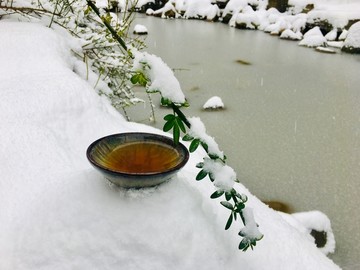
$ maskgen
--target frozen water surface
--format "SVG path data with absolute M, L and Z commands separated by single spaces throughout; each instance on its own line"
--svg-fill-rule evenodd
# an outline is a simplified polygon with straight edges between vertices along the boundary
M 184 112 L 190 116 L 195 115 L 200 116 L 207 128 L 209 134 L 213 136 L 227 156 L 229 164 L 236 170 L 240 181 L 262 200 L 277 200 L 288 204 L 292 211 L 320 210 L 327 214 L 331 220 L 337 244 L 337 252 L 331 257 L 347 270 L 357 268 L 357 257 L 360 253 L 358 224 L 360 224 L 360 215 L 358 211 L 360 185 L 358 180 L 360 176 L 360 141 L 359 136 L 360 104 L 360 56 L 340 53 L 329 55 L 299 46 L 295 42 L 282 40 L 259 31 L 241 31 L 219 23 L 209 23 L 200 21 L 166 20 L 139 16 L 136 20 L 148 28 L 151 34 L 147 37 L 148 51 L 158 55 L 173 69 L 191 106 Z M 211 112 L 202 112 L 202 106 L 207 99 L 215 95 L 221 96 L 227 108 L 223 111 Z M 157 115 L 159 120 L 168 110 L 160 108 Z M 146 122 L 148 108 L 138 119 Z M 238 60 L 245 61 L 247 65 L 239 64 Z M 155 125 L 162 126 L 162 120 Z

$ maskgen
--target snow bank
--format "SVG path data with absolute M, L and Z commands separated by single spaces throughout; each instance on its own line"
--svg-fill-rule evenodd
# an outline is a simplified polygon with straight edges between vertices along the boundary
M 1 135 L 0 166 L 0 270 L 63 269 L 145 269 L 149 270 L 188 269 L 322 269 L 340 269 L 319 251 L 312 242 L 287 222 L 276 212 L 266 206 L 253 196 L 241 185 L 235 182 L 236 190 L 249 196 L 248 206 L 253 209 L 255 219 L 265 237 L 260 241 L 255 250 L 244 253 L 237 250 L 239 239 L 237 233 L 241 228 L 223 229 L 229 212 L 216 201 L 208 197 L 215 191 L 211 181 L 194 182 L 198 170 L 194 165 L 203 159 L 201 153 L 192 154 L 188 163 L 172 181 L 155 188 L 140 190 L 124 190 L 109 185 L 87 162 L 85 152 L 88 145 L 97 138 L 113 133 L 135 131 L 162 132 L 147 126 L 128 122 L 109 105 L 108 101 L 97 96 L 90 85 L 73 72 L 75 61 L 70 55 L 66 40 L 49 29 L 36 24 L 9 22 L 2 20 L 0 24 L 0 51 L 5 53 L 0 54 L 0 94 Z
M 183 1 L 187 4 L 184 5 L 184 9 L 185 13 L 184 14 L 184 18 L 189 18 L 187 19 L 194 18 L 204 18 L 208 20 L 212 20 L 221 13 L 217 5 L 213 5 L 210 0 L 190 0 L 188 1 Z
M 281 13 L 274 8 L 266 9 L 268 1 L 252 0 L 229 0 L 221 12 L 210 0 L 203 1 L 197 0 L 174 0 L 166 3 L 164 7 L 158 10 L 146 13 L 156 15 L 161 14 L 164 18 L 167 11 L 171 11 L 174 16 L 178 18 L 193 18 L 213 20 L 221 15 L 220 20 L 229 24 L 229 26 L 244 29 L 258 29 L 273 35 L 277 35 L 284 39 L 301 40 L 298 45 L 310 47 L 326 46 L 326 41 L 344 40 L 347 31 L 345 28 L 351 20 L 360 20 L 360 2 L 356 0 L 294 0 L 289 0 L 289 9 L 285 12 Z M 303 35 L 307 25 L 317 25 L 320 24 L 327 24 L 333 28 L 328 30 L 325 37 L 322 35 Z M 354 47 L 360 47 L 360 42 L 357 38 L 352 41 Z M 303 12 L 308 4 L 310 7 L 307 13 Z M 343 31 L 343 34 L 337 37 L 338 31 Z
M 305 33 L 303 38 L 299 43 L 299 45 L 304 46 L 311 47 L 326 46 L 327 44 L 327 40 L 323 35 L 319 27 L 314 27 L 307 32 Z
M 347 36 L 344 42 L 343 49 L 343 50 L 351 52 L 360 52 L 360 22 L 357 22 L 351 26 L 347 34 Z

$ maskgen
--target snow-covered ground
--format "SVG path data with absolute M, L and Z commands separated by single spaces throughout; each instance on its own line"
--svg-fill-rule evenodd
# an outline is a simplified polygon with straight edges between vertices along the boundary
M 243 186 L 236 182 L 236 189 L 250 197 L 247 206 L 253 208 L 256 220 L 264 237 L 253 251 L 242 252 L 237 249 L 239 240 L 237 234 L 240 228 L 234 226 L 225 232 L 224 228 L 228 213 L 217 201 L 208 199 L 215 189 L 210 181 L 194 181 L 198 170 L 194 165 L 202 160 L 203 153 L 199 151 L 191 155 L 189 162 L 171 181 L 158 187 L 141 190 L 124 190 L 109 185 L 89 164 L 85 155 L 87 146 L 96 139 L 109 134 L 134 131 L 162 133 L 162 131 L 140 124 L 126 122 L 122 116 L 110 106 L 107 100 L 98 96 L 91 85 L 76 74 L 74 66 L 81 64 L 71 56 L 70 48 L 76 46 L 76 41 L 63 34 L 35 23 L 24 23 L 0 20 L 0 92 L 1 140 L 0 163 L 0 269 L 157 269 L 327 269 L 340 269 L 317 248 L 307 231 L 312 222 L 331 233 L 329 222 L 314 212 L 301 215 L 280 214 L 264 205 Z

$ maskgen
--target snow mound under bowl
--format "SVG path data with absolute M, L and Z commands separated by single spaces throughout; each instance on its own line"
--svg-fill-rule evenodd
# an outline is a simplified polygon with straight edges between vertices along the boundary
M 168 180 L 179 170 L 186 164 L 189 158 L 189 153 L 186 147 L 180 143 L 175 145 L 172 139 L 161 135 L 149 133 L 121 133 L 111 135 L 98 139 L 89 146 L 87 150 L 87 157 L 90 163 L 107 179 L 116 185 L 126 188 L 139 188 L 155 186 Z

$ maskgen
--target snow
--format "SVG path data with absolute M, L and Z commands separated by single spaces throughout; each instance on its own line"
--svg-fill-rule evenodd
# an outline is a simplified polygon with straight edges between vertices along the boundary
M 192 117 L 188 119 L 191 125 L 190 132 L 189 130 L 189 135 L 195 138 L 199 138 L 203 142 L 207 144 L 209 149 L 209 153 L 217 156 L 221 158 L 222 160 L 224 157 L 224 153 L 220 150 L 218 145 L 213 137 L 209 136 L 206 131 L 206 127 L 205 126 L 199 117 Z
M 334 29 L 332 30 L 325 35 L 325 38 L 329 41 L 335 41 L 337 37 L 337 31 L 338 30 Z
M 332 232 L 330 220 L 329 221 L 328 217 L 321 212 L 317 211 L 310 211 L 308 212 L 295 213 L 291 215 L 296 219 L 303 225 L 307 228 L 307 230 L 308 234 L 311 230 L 315 230 L 319 232 L 326 232 L 327 234 L 327 241 L 325 246 L 320 248 L 321 251 L 325 254 L 331 253 L 334 252 L 335 248 L 335 240 L 333 232 Z
M 344 47 L 347 47 L 360 48 L 360 22 L 357 22 L 351 26 L 347 34 L 347 36 L 344 42 Z
M 241 233 L 245 235 L 249 235 L 249 237 L 255 239 L 259 239 L 263 237 L 255 223 L 251 223 L 249 222 L 241 231 Z M 248 208 L 245 208 L 243 212 L 244 212 L 244 216 L 246 220 L 251 220 L 249 221 L 254 222 L 253 212 L 252 209 Z
M 205 164 L 203 169 L 207 172 L 212 174 L 215 178 L 214 182 L 214 186 L 221 190 L 226 191 L 230 191 L 233 187 L 236 180 L 236 174 L 234 170 L 230 167 L 221 163 L 221 162 L 209 159 L 205 159 L 204 162 Z
M 163 7 L 153 12 L 151 11 L 147 11 L 147 14 L 152 14 L 156 15 L 160 14 L 162 18 L 166 18 L 166 14 L 170 11 L 174 12 L 174 14 L 178 14 L 174 6 L 171 2 L 172 1 L 168 1 Z M 179 15 L 175 15 L 177 16 Z
M 285 39 L 297 40 L 301 40 L 302 39 L 302 35 L 301 32 L 296 32 L 296 33 L 289 29 L 284 30 L 281 34 L 280 37 L 280 38 Z
M 57 269 L 211 269 L 330 269 L 340 269 L 316 247 L 313 241 L 304 233 L 310 226 L 331 231 L 330 223 L 323 217 L 294 215 L 299 221 L 295 227 L 281 215 L 263 204 L 242 185 L 234 182 L 234 173 L 230 167 L 224 166 L 225 181 L 220 180 L 216 185 L 227 188 L 233 186 L 248 197 L 246 215 L 253 215 L 264 237 L 252 251 L 240 252 L 237 248 L 239 240 L 238 229 L 246 230 L 255 236 L 259 236 L 252 223 L 240 228 L 223 229 L 229 212 L 209 197 L 216 189 L 209 180 L 194 181 L 198 170 L 195 165 L 203 160 L 204 153 L 199 150 L 192 154 L 188 163 L 170 182 L 155 188 L 139 190 L 124 190 L 108 184 L 89 164 L 85 155 L 87 146 L 96 139 L 114 133 L 137 131 L 165 134 L 160 130 L 144 125 L 128 122 L 110 105 L 108 100 L 97 95 L 92 84 L 75 72 L 80 69 L 80 64 L 71 54 L 72 43 L 67 36 L 36 23 L 9 22 L 2 18 L 0 22 L 0 51 L 5 53 L 0 54 L 0 89 L 1 93 L 0 106 L 1 124 L 0 177 L 0 269 L 6 270 Z M 160 58 L 150 54 L 137 52 L 134 57 L 138 69 L 150 66 L 146 71 L 152 82 L 150 90 L 166 89 L 161 94 L 178 102 L 184 102 L 184 96 L 172 72 Z M 224 157 L 214 139 L 206 134 L 206 129 L 198 117 L 189 118 L 192 126 L 191 133 L 201 138 L 208 144 L 210 152 Z
M 343 41 L 328 41 L 327 44 L 329 47 L 340 48 L 342 48 L 344 43 Z
M 303 38 L 299 43 L 299 45 L 303 46 L 312 47 L 324 46 L 327 44 L 327 40 L 326 39 L 321 32 L 319 27 L 314 27 L 304 34 Z
M 151 81 L 151 85 L 148 86 L 148 92 L 161 92 L 162 97 L 166 99 L 172 100 L 173 102 L 181 104 L 185 103 L 185 97 L 181 89 L 181 87 L 178 81 L 175 77 L 173 71 L 158 56 L 144 52 L 136 52 L 135 50 L 134 55 L 135 56 L 134 63 L 134 71 L 138 70 L 143 71 L 149 77 Z
M 210 20 L 214 19 L 219 13 L 220 12 L 218 6 L 211 3 L 211 0 L 193 0 L 191 1 L 183 1 L 187 4 L 184 5 L 184 9 L 185 13 L 184 14 L 184 18 L 189 18 L 187 19 L 194 18 L 199 18 L 197 17 L 204 18 Z
M 326 47 L 318 46 L 320 47 L 316 47 L 315 50 L 321 52 L 328 53 L 332 53 L 330 54 L 336 53 L 336 51 L 330 48 Z
M 214 96 L 207 100 L 203 106 L 204 109 L 211 109 L 224 108 L 224 104 L 222 100 L 219 96 Z
M 356 0 L 289 0 L 290 6 L 286 12 L 281 13 L 274 8 L 266 9 L 267 1 L 233 0 L 229 0 L 222 12 L 209 0 L 204 1 L 196 0 L 174 0 L 167 2 L 163 8 L 154 11 L 150 10 L 146 14 L 160 14 L 164 18 L 166 12 L 170 10 L 174 12 L 176 18 L 194 18 L 214 20 L 220 15 L 220 20 L 231 17 L 228 22 L 229 26 L 250 29 L 257 29 L 285 39 L 300 40 L 299 45 L 313 48 L 326 45 L 328 41 L 345 40 L 347 32 L 346 27 L 350 21 L 360 19 L 360 2 Z M 315 24 L 321 21 L 327 22 L 334 28 L 324 35 L 304 36 L 302 34 L 307 24 Z M 348 42 L 357 43 L 351 47 L 360 48 L 360 41 L 356 38 Z M 313 4 L 313 9 L 305 13 L 301 13 L 308 4 Z M 341 35 L 337 37 L 337 31 L 342 31 Z M 256 6 L 255 10 L 250 5 Z
M 348 30 L 344 29 L 340 35 L 338 39 L 341 41 L 345 40 L 348 34 Z
M 134 26 L 134 28 L 133 32 L 136 34 L 147 34 L 148 32 L 148 28 L 147 30 L 146 26 L 139 24 L 138 24 Z

